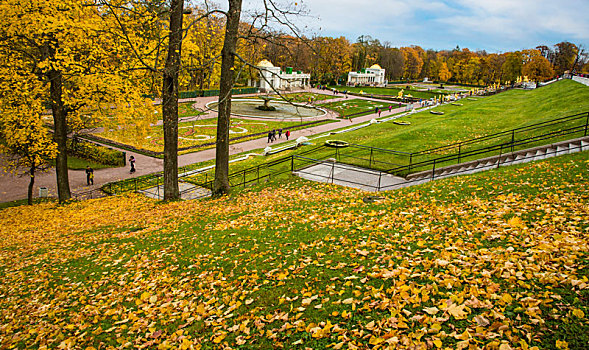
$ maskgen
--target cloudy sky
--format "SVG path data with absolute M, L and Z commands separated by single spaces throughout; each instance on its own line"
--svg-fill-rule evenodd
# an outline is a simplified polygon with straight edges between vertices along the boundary
M 569 0 L 565 1 L 545 0 L 404 0 L 294 0 L 308 9 L 310 17 L 305 18 L 306 35 L 316 34 L 335 37 L 344 36 L 354 43 L 360 35 L 369 35 L 383 42 L 388 42 L 394 47 L 418 45 L 426 49 L 451 49 L 457 46 L 474 50 L 480 49 L 489 52 L 503 52 L 536 47 L 541 44 L 551 46 L 562 41 L 568 41 L 588 47 L 589 41 L 589 0 Z

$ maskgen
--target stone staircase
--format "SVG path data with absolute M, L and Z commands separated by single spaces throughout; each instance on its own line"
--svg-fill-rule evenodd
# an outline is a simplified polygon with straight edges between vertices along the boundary
M 470 174 L 495 168 L 523 163 L 571 153 L 589 150 L 589 136 L 579 138 L 560 142 L 504 154 L 452 165 L 439 168 L 432 170 L 409 174 L 406 178 L 406 182 L 391 187 L 384 188 L 381 190 L 389 190 L 398 188 L 411 186 L 442 178 L 459 175 Z

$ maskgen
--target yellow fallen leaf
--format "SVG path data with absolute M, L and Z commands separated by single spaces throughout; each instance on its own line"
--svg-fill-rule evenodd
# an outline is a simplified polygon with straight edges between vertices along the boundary
M 430 315 L 435 315 L 438 311 L 439 313 L 439 309 L 436 307 L 429 307 L 431 308 L 426 308 L 422 310 Z
M 372 345 L 377 345 L 384 342 L 385 340 L 385 339 L 378 337 L 372 336 L 369 341 L 369 344 Z
M 579 309 L 574 309 L 572 312 L 573 315 L 577 317 L 583 319 L 585 315 L 583 311 Z
M 507 304 L 511 304 L 513 300 L 513 298 L 508 293 L 504 293 L 506 294 L 503 294 L 501 299 Z
M 466 305 L 455 305 L 453 302 L 445 311 L 456 319 L 465 319 L 468 313 L 465 310 Z
M 221 333 L 219 334 L 213 338 L 213 342 L 217 344 L 224 340 L 227 335 L 227 333 Z

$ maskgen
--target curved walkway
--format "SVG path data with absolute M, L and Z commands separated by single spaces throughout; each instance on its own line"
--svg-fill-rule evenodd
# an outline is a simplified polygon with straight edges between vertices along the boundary
M 154 158 L 125 150 L 127 158 L 131 155 L 135 156 L 137 173 L 129 174 L 129 167 L 124 167 L 100 169 L 96 169 L 94 173 L 94 185 L 87 186 L 85 170 L 69 170 L 69 176 L 70 188 L 73 194 L 99 189 L 102 185 L 106 183 L 163 171 L 163 159 Z M 7 202 L 27 198 L 29 176 L 21 176 L 6 172 L 4 168 L 5 160 L 0 154 L 0 202 Z M 307 136 L 327 132 L 360 123 L 369 121 L 377 116 L 373 113 L 368 115 L 354 118 L 353 121 L 336 119 L 337 114 L 330 112 L 327 118 L 338 121 L 291 132 L 290 138 L 295 139 L 301 136 Z M 230 145 L 230 156 L 247 151 L 263 149 L 269 145 L 274 146 L 286 142 L 285 136 L 270 144 L 267 143 L 267 137 L 236 143 Z M 37 174 L 35 181 L 34 197 L 38 197 L 39 187 L 46 187 L 50 197 L 57 197 L 57 191 L 55 170 L 51 168 L 49 172 Z M 178 160 L 179 166 L 183 166 L 215 159 L 215 148 L 181 155 Z M 217 99 L 217 97 L 203 97 L 205 98 L 185 99 L 179 102 L 195 101 L 199 106 L 204 106 L 209 102 Z M 380 118 L 406 111 L 404 106 L 391 110 L 383 110 Z M 374 99 L 367 96 L 351 96 L 348 98 L 359 98 L 393 104 L 389 101 Z M 310 89 L 303 91 L 323 94 L 330 94 L 327 90 Z M 208 110 L 206 118 L 216 118 L 216 112 Z M 323 103 L 345 100 L 344 96 L 327 100 Z M 191 120 L 187 117 L 182 120 Z

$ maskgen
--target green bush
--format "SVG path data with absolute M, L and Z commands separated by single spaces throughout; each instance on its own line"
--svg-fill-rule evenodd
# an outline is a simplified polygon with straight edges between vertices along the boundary
M 125 165 L 125 156 L 123 152 L 109 148 L 89 142 L 79 140 L 69 139 L 67 146 L 69 154 L 85 159 L 94 161 L 106 165 L 121 166 Z

